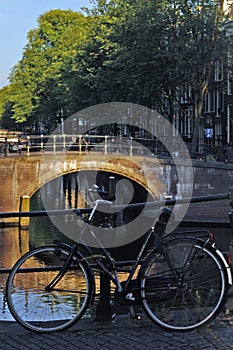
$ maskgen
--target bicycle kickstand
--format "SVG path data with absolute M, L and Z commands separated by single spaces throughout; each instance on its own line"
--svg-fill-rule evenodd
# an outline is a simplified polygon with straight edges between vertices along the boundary
M 141 320 L 142 319 L 141 315 L 137 314 L 134 312 L 134 308 L 133 305 L 130 305 L 129 308 L 129 312 L 131 319 Z

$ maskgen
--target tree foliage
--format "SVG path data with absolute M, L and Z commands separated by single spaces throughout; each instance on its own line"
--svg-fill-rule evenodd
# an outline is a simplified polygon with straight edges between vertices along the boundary
M 174 104 L 185 98 L 186 102 L 193 106 L 193 151 L 197 147 L 199 124 L 203 103 L 208 91 L 208 83 L 217 60 L 227 66 L 227 55 L 228 43 L 224 30 L 224 22 L 226 18 L 223 12 L 221 1 L 207 0 L 165 0 L 161 1 L 149 0 L 145 3 L 141 0 L 129 1 L 113 0 L 111 1 L 100 1 L 97 7 L 102 16 L 96 28 L 97 35 L 93 36 L 85 50 L 88 54 L 85 61 L 86 69 L 84 73 L 85 78 L 91 90 L 92 102 L 123 101 L 128 101 L 141 104 L 158 110 L 172 121 L 174 113 Z M 192 92 L 187 96 L 187 90 Z
M 72 101 L 72 96 L 70 96 L 70 84 L 73 75 L 77 68 L 75 63 L 76 57 L 79 47 L 86 38 L 88 31 L 90 19 L 82 14 L 71 11 L 54 10 L 41 15 L 38 20 L 38 28 L 29 32 L 27 37 L 29 41 L 24 49 L 22 58 L 13 69 L 9 78 L 12 89 L 9 98 L 13 102 L 12 111 L 12 117 L 19 123 L 27 121 L 46 120 L 51 119 L 53 123 L 59 112 L 62 108 L 66 109 Z
M 208 90 L 208 82 L 216 61 L 227 62 L 227 44 L 223 26 L 225 18 L 222 8 L 222 2 L 217 0 L 147 0 L 95 0 L 93 9 L 85 15 L 71 11 L 54 10 L 41 15 L 38 20 L 38 28 L 28 33 L 28 43 L 25 48 L 22 58 L 12 71 L 10 78 L 10 86 L 8 104 L 11 108 L 11 117 L 18 122 L 31 122 L 49 120 L 53 122 L 62 115 L 68 116 L 81 109 L 97 103 L 115 101 L 132 102 L 156 109 L 172 120 L 174 112 L 174 104 L 179 102 L 186 88 L 191 88 L 192 93 L 188 97 L 188 102 L 194 106 L 194 148 L 197 141 L 199 121 L 205 96 Z M 0 94 L 0 106 L 5 105 Z

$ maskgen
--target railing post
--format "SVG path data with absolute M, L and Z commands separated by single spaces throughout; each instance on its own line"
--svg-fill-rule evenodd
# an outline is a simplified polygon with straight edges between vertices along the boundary
M 83 153 L 82 152 L 82 135 L 79 135 L 79 154 Z
M 41 144 L 40 142 L 41 152 L 45 151 L 44 150 L 44 145 L 43 138 L 43 134 L 41 134 Z
M 132 140 L 133 142 L 132 137 L 132 135 L 130 138 L 130 156 L 134 155 L 133 154 L 133 147 Z
M 53 152 L 55 155 L 56 151 L 56 135 L 53 135 Z
M 233 189 L 232 185 L 229 189 L 229 198 L 231 207 L 233 208 Z
M 63 151 L 66 152 L 66 136 L 67 135 L 63 134 Z
M 113 311 L 112 309 L 111 292 L 111 281 L 109 277 L 107 275 L 100 273 L 100 299 L 98 304 L 97 305 L 96 310 L 95 321 L 96 323 L 107 322 L 112 322 L 114 319 L 116 315 Z M 116 190 L 115 177 L 110 175 L 109 179 L 109 183 L 108 194 L 106 197 L 107 200 L 114 201 L 116 197 Z
M 27 156 L 30 156 L 30 136 L 27 136 Z
M 28 195 L 25 195 L 20 198 L 20 212 L 29 212 L 30 210 L 30 199 Z M 20 216 L 19 221 L 20 228 L 28 228 L 30 220 L 29 217 L 21 217 Z
M 9 152 L 8 141 L 7 143 L 7 139 L 5 136 L 4 145 L 4 157 L 7 157 Z
M 105 155 L 108 154 L 108 135 L 105 135 L 105 139 L 104 152 Z

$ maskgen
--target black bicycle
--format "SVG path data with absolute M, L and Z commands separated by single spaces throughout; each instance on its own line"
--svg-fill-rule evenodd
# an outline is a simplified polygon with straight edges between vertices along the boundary
M 111 202 L 100 199 L 95 202 L 87 221 L 84 223 L 79 242 L 72 245 L 56 241 L 55 245 L 41 247 L 27 253 L 16 262 L 8 278 L 6 290 L 7 301 L 10 310 L 16 321 L 29 330 L 40 332 L 51 332 L 63 330 L 72 325 L 84 315 L 95 298 L 96 290 L 94 274 L 96 270 L 110 278 L 115 287 L 114 300 L 120 304 L 130 306 L 131 312 L 135 305 L 141 307 L 149 318 L 157 324 L 168 330 L 181 331 L 189 331 L 201 326 L 212 320 L 218 315 L 226 301 L 228 290 L 232 282 L 230 269 L 223 255 L 215 246 L 207 231 L 170 234 L 165 233 L 166 226 L 172 212 L 168 207 L 163 208 L 153 227 L 146 234 L 133 265 L 123 266 L 118 262 L 114 260 L 109 252 L 101 243 L 94 230 L 91 233 L 102 252 L 97 254 L 88 246 L 84 244 L 84 238 L 90 222 L 94 219 L 96 211 L 102 206 L 112 206 Z M 145 210 L 145 216 L 155 216 L 155 210 Z M 122 282 L 119 277 L 122 272 L 127 273 L 127 278 Z M 82 215 L 80 209 L 78 213 Z

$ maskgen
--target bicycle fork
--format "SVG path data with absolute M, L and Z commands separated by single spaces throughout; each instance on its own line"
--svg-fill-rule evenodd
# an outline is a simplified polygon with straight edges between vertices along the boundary
M 73 257 L 76 251 L 76 246 L 74 245 L 71 250 L 70 254 L 69 254 L 67 259 L 59 272 L 51 282 L 45 287 L 45 291 L 50 292 L 53 290 L 56 285 L 62 278 L 69 268 L 73 260 Z

